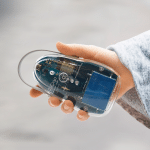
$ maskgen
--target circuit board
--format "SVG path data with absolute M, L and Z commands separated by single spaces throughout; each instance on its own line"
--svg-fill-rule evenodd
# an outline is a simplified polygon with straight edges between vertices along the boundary
M 85 108 L 90 112 L 101 114 L 105 111 L 111 95 L 116 84 L 117 76 L 117 75 L 108 69 L 102 66 L 88 62 L 77 61 L 73 59 L 69 58 L 61 57 L 53 57 L 46 55 L 48 56 L 44 56 L 37 61 L 35 67 L 34 71 L 34 75 L 36 79 L 40 85 L 42 87 L 48 92 L 53 94 L 61 98 L 65 99 L 69 99 L 80 109 L 85 109 Z

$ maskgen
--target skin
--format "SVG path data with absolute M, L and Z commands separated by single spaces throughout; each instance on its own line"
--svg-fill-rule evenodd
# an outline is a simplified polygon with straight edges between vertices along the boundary
M 57 42 L 56 45 L 57 48 L 62 54 L 67 55 L 81 57 L 87 59 L 93 60 L 104 64 L 114 69 L 120 76 L 120 80 L 121 84 L 120 91 L 118 95 L 117 99 L 121 98 L 127 91 L 135 86 L 131 72 L 122 64 L 118 57 L 116 53 L 112 51 L 91 45 L 70 44 L 64 44 L 60 42 Z M 60 105 L 62 103 L 61 109 L 64 113 L 69 114 L 73 112 L 74 111 L 74 107 L 73 103 L 69 100 L 65 100 L 65 102 L 61 102 L 58 98 L 54 97 L 50 97 L 48 100 L 48 104 L 52 107 L 56 107 Z M 88 113 L 82 110 L 79 110 L 77 114 L 77 119 L 81 121 L 84 121 L 88 119 L 89 117 Z M 35 97 L 34 98 L 39 96 L 43 94 L 41 92 L 34 89 L 31 89 L 30 94 L 31 97 Z

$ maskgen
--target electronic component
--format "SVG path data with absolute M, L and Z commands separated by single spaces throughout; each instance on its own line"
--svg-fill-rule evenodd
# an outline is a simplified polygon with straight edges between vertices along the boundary
M 41 70 L 42 65 L 38 64 L 36 67 L 36 70 L 39 71 Z
M 73 83 L 74 83 L 74 79 L 72 78 L 70 78 L 70 82 Z
M 63 83 L 67 82 L 68 78 L 68 74 L 64 72 L 63 72 L 59 74 L 59 81 Z
M 43 92 L 49 95 L 53 95 L 58 97 L 61 99 L 69 99 L 74 103 L 76 111 L 80 109 L 87 111 L 89 115 L 94 116 L 102 116 L 108 113 L 111 109 L 119 91 L 120 85 L 119 79 L 119 75 L 111 68 L 101 63 L 90 60 L 73 57 L 66 56 L 60 53 L 44 50 L 54 54 L 48 54 L 41 57 L 36 60 L 33 71 L 33 75 L 38 84 L 41 88 L 32 87 Z M 19 65 L 18 69 L 20 67 L 20 63 Z M 19 77 L 23 80 L 21 76 Z
M 75 82 L 76 87 L 77 86 L 79 85 L 79 81 L 77 79 Z
M 50 75 L 54 75 L 55 73 L 52 69 L 50 72 Z

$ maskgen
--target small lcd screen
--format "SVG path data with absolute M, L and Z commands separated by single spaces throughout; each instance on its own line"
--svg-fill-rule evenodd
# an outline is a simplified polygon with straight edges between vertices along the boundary
M 94 107 L 101 110 L 105 110 L 107 106 L 109 100 L 115 86 L 116 82 L 116 80 L 108 77 L 99 73 L 94 71 L 95 72 L 93 72 L 87 87 L 84 94 L 82 101 L 84 103 Z

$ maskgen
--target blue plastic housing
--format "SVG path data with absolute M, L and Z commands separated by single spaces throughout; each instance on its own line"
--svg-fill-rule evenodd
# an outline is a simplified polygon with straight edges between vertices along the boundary
M 115 86 L 116 82 L 116 80 L 108 77 L 99 73 L 98 73 L 94 71 L 95 72 L 93 72 L 87 87 L 84 94 L 82 101 L 84 103 L 91 106 L 95 107 L 97 109 L 103 110 L 103 112 L 106 108 L 111 95 Z

